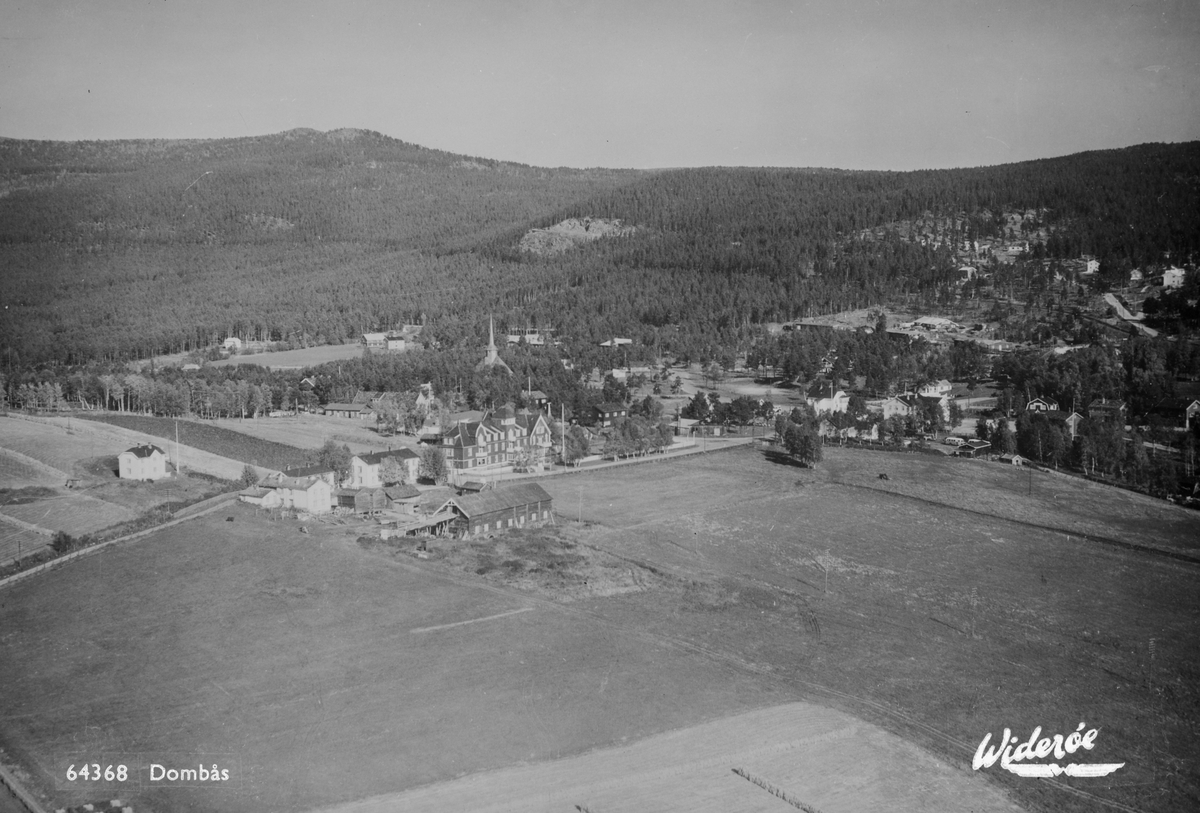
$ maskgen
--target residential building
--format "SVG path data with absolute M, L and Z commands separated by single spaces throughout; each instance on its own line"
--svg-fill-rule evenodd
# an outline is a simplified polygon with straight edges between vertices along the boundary
M 274 474 L 263 480 L 259 485 L 263 488 L 272 489 L 278 494 L 275 504 L 281 507 L 305 511 L 312 514 L 325 514 L 331 511 L 333 503 L 333 491 L 328 482 L 317 476 L 291 477 L 281 474 Z
M 1163 280 L 1162 284 L 1164 288 L 1179 288 L 1183 286 L 1186 274 L 1185 270 L 1177 267 L 1171 267 L 1163 270 Z
M 1093 419 L 1119 422 L 1120 425 L 1124 425 L 1126 409 L 1125 403 L 1118 400 L 1098 399 L 1092 401 L 1088 407 L 1088 416 Z
M 816 380 L 809 387 L 806 393 L 806 400 L 817 414 L 839 412 L 844 412 L 848 409 L 849 397 L 845 390 L 835 388 L 834 382 L 827 380 Z
M 541 413 L 513 409 L 510 405 L 505 405 L 488 418 L 456 422 L 450 429 L 443 431 L 440 446 L 451 469 L 460 470 L 485 466 L 510 465 L 527 455 L 543 459 L 552 442 L 550 427 L 546 417 Z
M 146 443 L 131 448 L 122 452 L 118 456 L 118 474 L 121 479 L 146 480 L 157 480 L 167 477 L 167 457 L 163 450 L 157 446 Z
M 628 417 L 629 411 L 627 406 L 617 403 L 608 402 L 599 404 L 593 407 L 596 425 L 600 427 L 609 427 L 615 424 L 616 420 Z
M 1200 419 L 1200 399 L 1177 398 L 1165 398 L 1159 401 L 1150 411 L 1150 416 L 1156 416 L 1169 426 L 1179 429 L 1187 430 L 1191 428 L 1196 420 Z
M 405 471 L 406 483 L 416 483 L 420 458 L 417 453 L 409 449 L 397 449 L 352 456 L 350 469 L 345 485 L 349 488 L 377 488 L 384 485 L 382 477 L 382 465 L 385 459 L 394 459 Z

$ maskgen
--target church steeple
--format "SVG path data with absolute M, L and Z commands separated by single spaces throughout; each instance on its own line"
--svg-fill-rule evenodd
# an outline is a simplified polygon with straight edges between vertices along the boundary
M 500 367 L 511 374 L 512 372 L 508 366 L 499 356 L 494 337 L 494 318 L 489 317 L 489 341 L 486 351 L 485 359 L 477 366 L 477 370 L 487 368 Z

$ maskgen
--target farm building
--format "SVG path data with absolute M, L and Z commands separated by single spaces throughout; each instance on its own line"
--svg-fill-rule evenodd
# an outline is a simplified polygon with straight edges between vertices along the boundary
M 958 456 L 970 457 L 974 458 L 980 455 L 989 453 L 991 449 L 991 444 L 987 441 L 979 439 L 969 439 L 959 446 L 954 454 Z
M 149 480 L 158 480 L 167 476 L 166 466 L 167 462 L 167 457 L 163 450 L 153 444 L 141 444 L 118 454 L 118 471 L 120 479 Z
M 422 494 L 420 490 L 413 485 L 388 486 L 383 489 L 393 510 L 405 513 L 416 513 Z
M 330 403 L 325 405 L 323 414 L 338 417 L 365 420 L 373 414 L 373 410 L 367 404 L 361 403 Z
M 501 487 L 472 494 L 451 497 L 438 511 L 438 515 L 448 511 L 454 513 L 455 518 L 450 524 L 450 532 L 457 536 L 471 536 L 492 531 L 498 531 L 508 528 L 540 524 L 552 520 L 552 498 L 540 484 L 532 483 Z
M 347 488 L 335 490 L 334 497 L 338 508 L 352 509 L 356 514 L 373 514 L 391 507 L 387 494 L 382 488 Z
M 1034 411 L 1047 412 L 1059 410 L 1059 405 L 1057 401 L 1049 398 L 1039 396 L 1034 398 L 1027 403 L 1026 408 L 1027 411 Z
M 269 508 L 278 507 L 282 504 L 279 493 L 276 489 L 259 486 L 253 486 L 237 492 L 240 501 L 260 507 Z

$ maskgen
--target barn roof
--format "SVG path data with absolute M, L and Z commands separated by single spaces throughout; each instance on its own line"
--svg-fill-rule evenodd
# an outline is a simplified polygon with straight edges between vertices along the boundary
M 446 504 L 453 503 L 468 517 L 478 516 L 539 502 L 550 502 L 552 498 L 540 484 L 533 483 L 509 486 L 451 498 Z

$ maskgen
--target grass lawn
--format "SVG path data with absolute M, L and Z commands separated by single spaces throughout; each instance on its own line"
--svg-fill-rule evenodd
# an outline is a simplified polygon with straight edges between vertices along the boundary
M 306 452 L 293 446 L 265 440 L 202 421 L 122 414 L 89 415 L 83 413 L 80 418 L 109 424 L 171 441 L 175 441 L 177 425 L 179 442 L 188 446 L 238 461 L 276 470 L 307 465 Z

